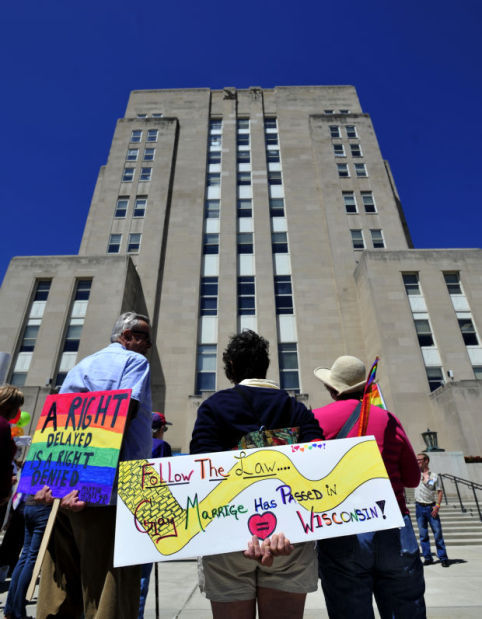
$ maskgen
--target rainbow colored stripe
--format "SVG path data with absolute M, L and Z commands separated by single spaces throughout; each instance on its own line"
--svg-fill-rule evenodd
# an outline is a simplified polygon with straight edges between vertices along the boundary
M 109 391 L 65 394 L 47 396 L 21 476 L 18 490 L 27 494 L 33 494 L 46 485 L 51 488 L 53 496 L 61 498 L 74 489 L 79 490 L 80 499 L 92 504 L 108 504 L 116 476 L 118 460 L 127 416 L 131 390 Z

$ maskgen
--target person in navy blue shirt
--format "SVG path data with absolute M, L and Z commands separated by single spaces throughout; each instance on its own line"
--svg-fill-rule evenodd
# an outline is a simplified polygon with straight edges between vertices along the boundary
M 172 456 L 171 445 L 163 439 L 164 433 L 168 430 L 168 426 L 173 424 L 166 421 L 165 414 L 158 412 L 152 412 L 152 435 L 153 439 L 152 454 L 152 458 L 167 457 Z

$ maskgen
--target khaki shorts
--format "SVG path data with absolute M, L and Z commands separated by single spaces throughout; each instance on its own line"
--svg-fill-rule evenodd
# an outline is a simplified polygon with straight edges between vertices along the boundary
M 314 541 L 299 544 L 295 544 L 295 550 L 288 556 L 275 557 L 272 567 L 263 567 L 256 561 L 246 558 L 241 551 L 226 554 L 206 556 L 201 558 L 200 565 L 199 581 L 200 587 L 208 599 L 218 602 L 230 602 L 238 600 L 247 600 L 256 599 L 256 587 L 264 587 L 292 593 L 305 593 L 316 591 L 318 583 L 316 548 Z

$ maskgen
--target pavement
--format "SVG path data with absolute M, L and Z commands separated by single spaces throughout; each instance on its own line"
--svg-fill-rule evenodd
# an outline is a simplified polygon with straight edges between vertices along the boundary
M 429 619 L 448 618 L 469 619 L 482 617 L 482 546 L 454 546 L 448 548 L 451 564 L 449 568 L 442 568 L 438 561 L 432 565 L 425 567 L 427 615 Z M 150 587 L 144 615 L 145 619 L 211 619 L 210 604 L 199 591 L 197 584 L 197 565 L 195 561 L 171 561 L 158 564 L 158 589 L 159 613 L 156 617 L 156 599 L 155 570 L 152 571 Z M 328 618 L 321 589 L 307 596 L 304 618 Z M 0 584 L 0 611 L 4 609 L 9 580 Z M 35 598 L 27 607 L 27 615 L 35 616 Z

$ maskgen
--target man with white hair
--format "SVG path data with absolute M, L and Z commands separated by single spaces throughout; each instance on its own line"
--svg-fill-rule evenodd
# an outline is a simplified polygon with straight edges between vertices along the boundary
M 140 566 L 113 568 L 115 517 L 115 491 L 110 506 L 88 506 L 78 498 L 78 491 L 74 490 L 62 500 L 43 565 L 37 608 L 37 619 L 44 619 L 56 617 L 69 618 L 136 619 L 139 605 Z M 110 345 L 80 361 L 66 376 L 60 392 L 68 393 L 128 389 L 132 391 L 120 460 L 127 460 L 149 458 L 152 450 L 150 370 L 146 355 L 151 345 L 151 331 L 147 316 L 127 311 L 117 319 L 112 332 Z M 51 490 L 45 488 L 35 496 L 45 502 L 52 502 Z
M 366 435 L 374 435 L 379 448 L 405 523 L 405 527 L 323 540 L 318 543 L 319 573 L 330 619 L 344 619 L 348 617 L 373 618 L 372 598 L 374 594 L 381 618 L 397 617 L 414 619 L 426 617 L 424 597 L 425 584 L 418 546 L 404 497 L 404 487 L 416 487 L 420 479 L 420 473 L 415 453 L 399 420 L 390 412 L 372 405 L 370 409 Z M 337 358 L 330 369 L 318 367 L 314 371 L 315 376 L 323 383 L 335 402 L 314 410 L 314 415 L 323 429 L 326 439 L 353 437 L 358 435 L 361 405 L 366 381 L 366 368 L 362 361 L 355 357 L 346 355 Z

